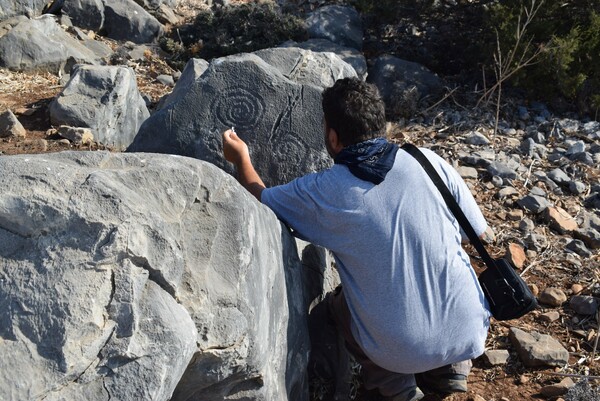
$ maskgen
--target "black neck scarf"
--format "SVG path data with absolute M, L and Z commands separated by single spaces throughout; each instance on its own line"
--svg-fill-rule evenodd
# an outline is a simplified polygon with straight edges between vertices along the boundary
M 347 166 L 352 174 L 360 179 L 374 183 L 376 185 L 382 182 L 394 163 L 396 154 L 398 150 L 398 146 L 389 142 L 384 138 L 375 138 L 346 147 L 340 151 L 334 160 L 334 164 L 343 164 Z

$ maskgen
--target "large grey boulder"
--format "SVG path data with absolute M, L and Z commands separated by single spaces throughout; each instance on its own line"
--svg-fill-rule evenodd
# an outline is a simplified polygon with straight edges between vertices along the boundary
M 362 22 L 359 14 L 354 8 L 340 5 L 328 5 L 319 8 L 309 14 L 306 20 L 307 29 L 310 37 L 313 38 L 327 39 L 340 45 L 362 50 L 363 36 Z
M 281 45 L 283 47 L 297 47 L 303 49 L 310 50 L 314 52 L 329 52 L 334 53 L 340 57 L 344 61 L 351 65 L 362 80 L 366 79 L 367 73 L 367 66 L 366 59 L 361 51 L 354 48 L 343 46 L 326 39 L 309 39 L 308 41 L 300 42 L 288 41 Z
M 70 72 L 67 67 L 75 63 L 92 64 L 98 64 L 101 60 L 96 54 L 64 31 L 58 24 L 53 15 L 46 15 L 32 20 L 24 20 L 16 25 L 6 34 L 0 38 L 0 66 L 13 70 L 22 71 L 40 70 L 55 73 L 61 71 Z
M 56 126 L 63 125 L 91 128 L 96 141 L 122 149 L 130 145 L 143 121 L 147 119 L 149 114 L 144 101 L 138 90 L 135 74 L 131 68 L 115 66 L 78 66 L 63 90 L 51 103 L 49 109 L 52 124 Z
M 67 152 L 50 154 L 0 157 L 0 186 L 0 335 L 0 399 L 7 400 L 175 400 L 304 400 L 308 398 L 306 376 L 308 349 L 306 314 L 309 298 L 305 288 L 307 270 L 300 265 L 294 241 L 272 213 L 252 197 L 232 178 L 211 164 L 192 159 L 169 155 L 94 152 Z
M 47 2 L 46 0 L 0 0 L 0 21 L 7 19 L 14 16 L 20 15 L 39 16 L 41 13 L 44 6 Z
M 253 52 L 258 56 L 271 65 L 278 69 L 285 77 L 294 82 L 304 85 L 312 85 L 322 88 L 326 88 L 331 86 L 339 79 L 347 77 L 356 77 L 356 72 L 350 65 L 339 58 L 336 54 L 329 52 L 314 52 L 310 50 L 305 50 L 298 48 L 291 47 L 287 48 L 277 48 L 265 49 Z
M 331 163 L 324 147 L 321 99 L 322 88 L 312 85 L 304 85 L 288 79 L 276 68 L 268 64 L 256 54 L 241 54 L 213 60 L 209 67 L 180 100 L 153 114 L 141 127 L 129 151 L 171 153 L 194 157 L 211 162 L 233 174 L 235 169 L 222 158 L 222 131 L 234 127 L 239 136 L 247 142 L 258 170 L 268 186 L 287 182 L 299 176 L 328 167 Z M 292 75 L 297 78 L 314 74 L 301 64 Z
M 105 18 L 104 5 L 103 0 L 68 0 L 63 4 L 62 11 L 63 13 L 68 15 L 74 25 L 83 28 L 98 31 L 103 27 Z
M 396 100 L 405 97 L 405 93 L 409 93 L 415 88 L 418 95 L 418 100 L 430 95 L 435 96 L 442 92 L 443 86 L 442 80 L 435 74 L 422 65 L 404 60 L 389 55 L 385 55 L 377 58 L 369 69 L 368 74 L 367 81 L 376 85 L 388 109 L 397 110 Z
M 149 43 L 155 41 L 163 32 L 163 27 L 157 19 L 150 14 L 133 0 L 104 0 L 105 7 L 104 11 L 105 19 L 103 27 L 103 32 L 110 38 L 118 40 L 127 40 L 136 43 Z
M 174 103 L 183 98 L 192 87 L 195 81 L 208 69 L 209 63 L 205 60 L 201 59 L 191 58 L 187 63 L 172 92 L 162 98 L 157 106 L 156 111 L 166 107 L 173 103 Z

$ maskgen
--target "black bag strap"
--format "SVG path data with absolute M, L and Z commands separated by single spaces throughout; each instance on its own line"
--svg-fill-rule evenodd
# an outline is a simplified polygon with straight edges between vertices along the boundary
M 495 267 L 493 260 L 487 251 L 484 245 L 474 230 L 472 226 L 466 217 L 452 194 L 433 166 L 421 151 L 415 146 L 409 143 L 405 143 L 402 148 L 417 160 L 422 166 L 440 192 L 447 205 L 457 220 L 472 244 L 476 249 L 482 258 L 487 267 Z

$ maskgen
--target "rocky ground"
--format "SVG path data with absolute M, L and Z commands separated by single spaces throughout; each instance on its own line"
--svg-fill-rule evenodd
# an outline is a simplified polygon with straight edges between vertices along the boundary
M 503 99 L 498 131 L 493 130 L 496 122 L 494 106 L 484 104 L 474 107 L 480 95 L 472 89 L 462 88 L 448 94 L 438 105 L 421 108 L 411 119 L 390 122 L 391 136 L 400 142 L 408 141 L 431 148 L 453 163 L 470 186 L 490 224 L 497 233 L 497 241 L 488 247 L 494 257 L 506 255 L 512 259 L 521 274 L 539 296 L 540 308 L 519 320 L 504 322 L 493 321 L 487 343 L 488 354 L 476 360 L 468 393 L 446 397 L 449 401 L 551 399 L 562 396 L 566 400 L 600 400 L 600 394 L 587 386 L 586 376 L 595 389 L 599 376 L 597 298 L 600 294 L 600 252 L 600 168 L 600 123 L 573 116 L 554 114 L 543 105 L 506 95 Z M 107 148 L 97 143 L 78 144 L 61 137 L 52 129 L 47 110 L 49 102 L 62 88 L 60 77 L 49 74 L 26 74 L 0 70 L 0 112 L 11 109 L 26 130 L 22 135 L 0 139 L 0 155 L 54 152 L 66 150 L 94 150 Z M 155 105 L 161 97 L 173 88 L 160 77 L 178 75 L 163 60 L 159 51 L 149 50 L 143 59 L 126 61 L 136 72 L 139 87 L 150 105 Z M 523 339 L 517 330 L 510 335 L 511 328 L 548 335 L 537 341 L 532 351 L 525 350 L 527 341 L 535 342 L 536 338 Z M 377 397 L 358 389 L 355 399 L 377 400 Z M 476 252 L 471 248 L 470 253 L 478 269 L 483 268 Z M 106 40 L 115 50 L 123 44 Z M 564 395 L 571 381 L 579 384 Z M 439 400 L 439 396 L 431 395 L 426 400 Z

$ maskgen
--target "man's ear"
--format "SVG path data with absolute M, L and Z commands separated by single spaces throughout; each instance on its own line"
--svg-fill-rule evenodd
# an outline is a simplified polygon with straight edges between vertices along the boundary
M 332 150 L 335 156 L 336 155 L 345 147 L 342 143 L 336 130 L 330 127 L 327 133 L 327 136 L 331 152 Z

